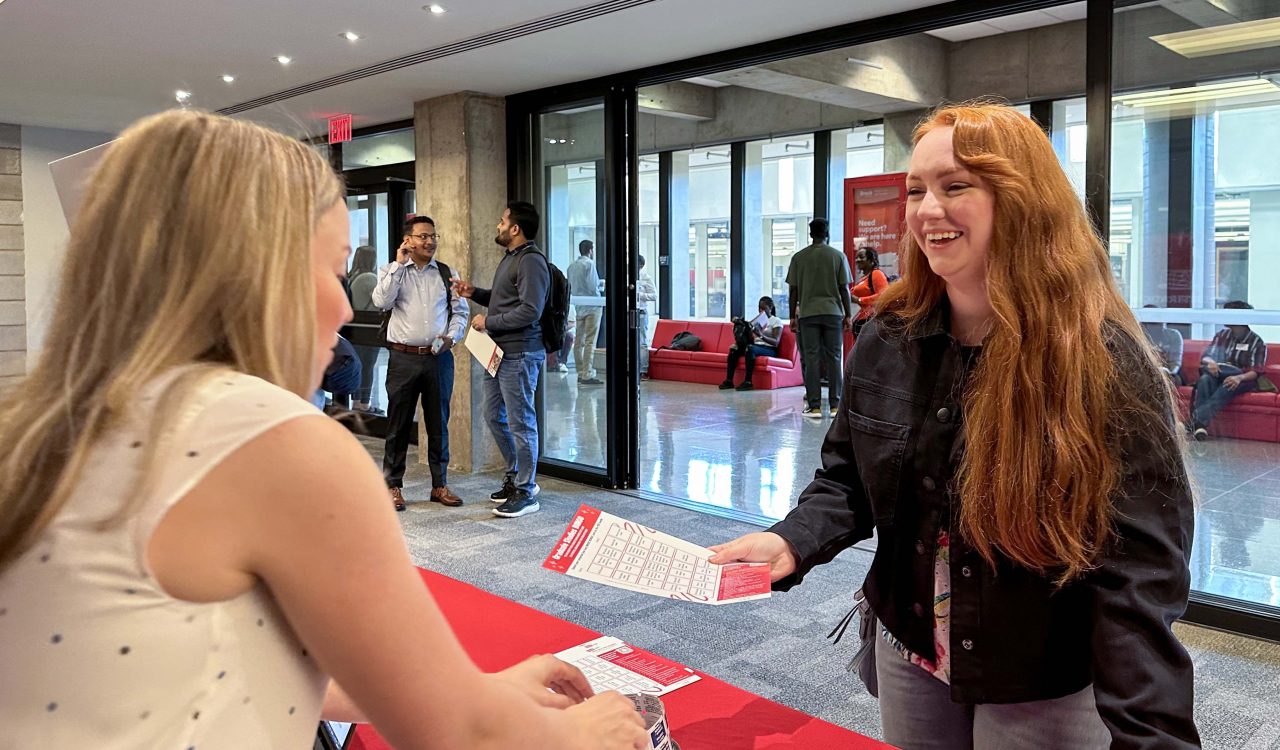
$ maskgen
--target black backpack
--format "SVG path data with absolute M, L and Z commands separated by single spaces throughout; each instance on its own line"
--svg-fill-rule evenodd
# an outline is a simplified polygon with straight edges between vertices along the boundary
M 563 346 L 566 333 L 570 296 L 568 282 L 562 271 L 548 259 L 549 277 L 548 299 L 541 316 L 540 323 L 544 347 L 547 352 L 559 351 Z
M 688 331 L 680 331 L 675 334 L 671 343 L 668 349 L 679 351 L 699 351 L 701 348 L 701 339 L 694 334 Z
M 549 271 L 548 296 L 539 321 L 544 349 L 547 353 L 559 351 L 563 347 L 567 328 L 568 312 L 570 304 L 570 294 L 567 279 L 561 270 L 536 248 L 526 251 L 539 255 L 547 265 Z M 513 264 L 512 283 L 516 284 L 516 268 Z

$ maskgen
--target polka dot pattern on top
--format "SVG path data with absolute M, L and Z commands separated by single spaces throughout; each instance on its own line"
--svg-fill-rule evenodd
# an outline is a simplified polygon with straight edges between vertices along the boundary
M 168 596 L 146 567 L 146 544 L 163 515 L 227 455 L 281 422 L 318 414 L 307 401 L 257 378 L 226 372 L 197 386 L 179 411 L 182 416 L 157 444 L 147 424 L 170 378 L 161 378 L 138 395 L 139 412 L 105 435 L 94 449 L 66 505 L 30 551 L 0 577 L 0 663 L 6 673 L 25 675 L 22 680 L 0 680 L 0 706 L 4 706 L 6 740 L 15 747 L 80 747 L 110 750 L 144 747 L 193 748 L 234 747 L 311 748 L 327 679 L 309 657 L 264 586 L 222 603 L 191 603 Z M 153 444 L 163 445 L 151 491 L 125 523 L 104 531 L 98 525 L 137 491 L 142 464 Z

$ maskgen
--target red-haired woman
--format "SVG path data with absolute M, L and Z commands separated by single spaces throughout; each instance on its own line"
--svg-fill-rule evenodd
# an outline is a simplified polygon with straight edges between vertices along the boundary
M 1192 712 L 1192 663 L 1169 626 L 1186 608 L 1194 510 L 1169 388 L 1138 324 L 1113 283 L 1106 255 L 1045 134 L 1033 121 L 1009 107 L 979 103 L 942 108 L 917 128 L 909 173 L 904 277 L 882 294 L 866 340 L 854 350 L 841 409 L 824 442 L 821 468 L 789 516 L 771 529 L 719 546 L 712 562 L 769 561 L 778 590 L 797 585 L 809 570 L 876 531 L 879 542 L 863 592 L 881 624 L 874 657 L 886 741 L 902 748 L 1164 749 L 1200 747 Z

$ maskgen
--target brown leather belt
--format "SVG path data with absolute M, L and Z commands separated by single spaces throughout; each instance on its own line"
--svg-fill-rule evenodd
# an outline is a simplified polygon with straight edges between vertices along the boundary
M 394 342 L 388 342 L 388 347 L 393 350 L 416 355 L 427 355 L 432 354 L 431 346 L 412 346 Z

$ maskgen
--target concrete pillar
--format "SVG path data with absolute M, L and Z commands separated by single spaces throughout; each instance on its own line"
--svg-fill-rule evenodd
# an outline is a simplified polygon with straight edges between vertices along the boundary
M 912 132 L 927 110 L 914 111 L 891 114 L 884 117 L 884 173 L 907 172 L 913 147 L 912 140 Z
M 745 144 L 745 155 L 743 195 L 743 268 L 730 270 L 733 274 L 742 273 L 744 280 L 744 298 L 741 308 L 748 319 L 755 311 L 758 298 L 769 293 L 769 281 L 766 274 L 763 205 L 763 151 L 764 141 L 753 141 Z
M 463 92 L 415 102 L 416 174 L 418 212 L 432 216 L 443 239 L 437 256 L 459 276 L 484 288 L 490 286 L 503 251 L 493 242 L 498 222 L 508 198 L 504 99 L 471 92 Z M 501 468 L 501 459 L 484 422 L 482 372 L 468 352 L 460 348 L 455 353 L 455 381 L 449 430 L 452 470 L 470 472 Z M 426 446 L 426 436 L 420 432 L 420 445 Z M 472 315 L 484 309 L 473 304 Z M 419 460 L 425 462 L 425 451 L 419 451 Z
M 671 282 L 670 297 L 672 318 L 676 320 L 686 320 L 692 317 L 693 312 L 690 308 L 689 283 L 690 276 L 689 239 L 689 150 L 672 152 L 671 158 L 669 226 L 659 228 L 668 234 L 670 250 L 670 274 Z

